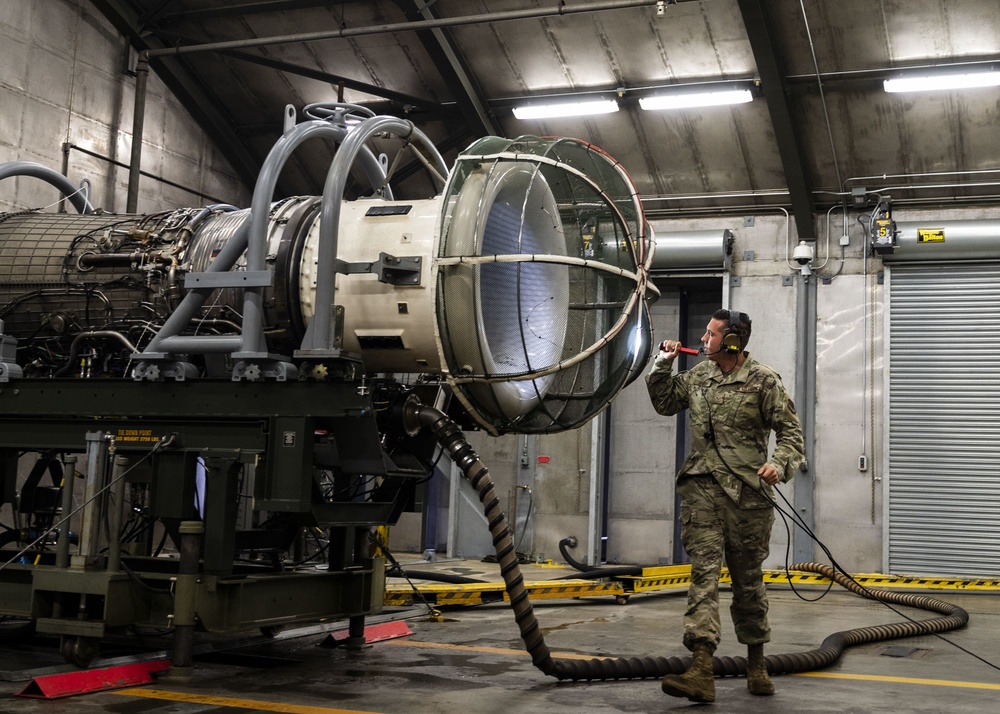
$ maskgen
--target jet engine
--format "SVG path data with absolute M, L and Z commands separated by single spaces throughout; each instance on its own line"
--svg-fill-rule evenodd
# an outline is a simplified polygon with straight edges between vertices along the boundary
M 647 302 L 656 297 L 648 279 L 654 245 L 634 187 L 620 165 L 598 148 L 574 139 L 484 137 L 462 152 L 450 172 L 434 146 L 412 123 L 343 105 L 314 105 L 301 122 L 291 121 L 263 164 L 249 209 L 222 204 L 124 216 L 99 211 L 64 177 L 43 167 L 19 162 L 0 166 L 0 179 L 26 175 L 57 185 L 79 214 L 24 212 L 0 214 L 0 497 L 15 522 L 1 538 L 0 614 L 29 618 L 39 630 L 60 635 L 67 659 L 86 664 L 102 636 L 138 623 L 176 627 L 175 665 L 188 659 L 191 628 L 222 631 L 338 616 L 360 618 L 381 610 L 383 561 L 371 538 L 373 528 L 395 522 L 430 472 L 434 444 L 403 425 L 407 397 L 463 413 L 492 434 L 553 432 L 580 426 L 599 412 L 645 367 L 651 347 Z M 322 195 L 275 198 L 277 176 L 300 145 L 318 137 L 337 144 Z M 394 200 L 385 160 L 371 149 L 373 137 L 404 142 L 439 180 L 440 194 L 420 200 Z M 371 183 L 373 199 L 343 200 L 350 173 L 361 169 Z M 302 572 L 312 550 L 325 567 Z M 176 545 L 177 559 L 159 557 L 168 539 Z

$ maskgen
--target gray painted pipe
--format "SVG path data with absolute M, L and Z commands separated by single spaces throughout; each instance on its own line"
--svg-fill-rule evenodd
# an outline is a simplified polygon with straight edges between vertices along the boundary
M 331 326 L 332 316 L 330 308 L 334 303 L 338 253 L 338 239 L 341 205 L 350 169 L 356 157 L 370 137 L 383 132 L 389 132 L 423 146 L 433 158 L 437 169 L 444 175 L 448 173 L 443 159 L 429 138 L 408 121 L 389 116 L 376 116 L 365 120 L 352 129 L 337 152 L 329 170 L 323 193 L 317 259 L 317 284 L 315 298 L 316 309 L 301 343 L 301 350 L 331 350 L 332 344 Z
M 140 53 L 135 70 L 136 76 L 135 97 L 133 113 L 132 142 L 127 190 L 126 213 L 136 213 L 138 198 L 145 109 L 147 90 L 147 82 L 149 70 L 148 53 Z
M 266 271 L 267 230 L 269 214 L 278 179 L 282 169 L 290 156 L 302 143 L 311 138 L 322 137 L 338 140 L 343 132 L 328 122 L 308 121 L 297 125 L 281 136 L 267 156 L 258 177 L 252 198 L 247 249 L 247 271 Z M 267 356 L 263 333 L 263 287 L 246 288 L 244 295 L 242 343 L 238 355 L 251 358 Z
M 12 177 L 27 176 L 43 180 L 55 187 L 70 201 L 80 214 L 93 214 L 95 210 L 86 196 L 79 191 L 79 187 L 75 186 L 61 173 L 37 163 L 21 161 L 14 161 L 0 164 L 0 180 Z
M 143 352 L 143 354 L 160 356 L 160 353 L 172 351 L 176 353 L 187 351 L 199 351 L 196 349 L 185 349 L 186 344 L 178 345 L 177 350 L 170 350 L 168 341 L 179 335 L 197 313 L 215 288 L 195 288 L 189 292 L 169 317 Z M 230 270 L 246 249 L 250 223 L 244 221 L 236 230 L 205 272 L 221 272 Z M 217 340 L 224 336 L 202 336 L 198 339 L 206 341 Z M 200 341 L 198 349 L 206 351 L 213 351 Z
M 165 56 L 210 51 L 218 51 L 371 35 L 405 32 L 516 20 L 624 9 L 655 5 L 655 0 L 618 0 L 568 5 L 553 3 L 548 7 L 490 13 L 475 15 L 396 23 L 364 27 L 344 27 L 335 30 L 200 44 L 149 50 L 148 56 Z M 678 0 L 684 2 L 693 0 Z

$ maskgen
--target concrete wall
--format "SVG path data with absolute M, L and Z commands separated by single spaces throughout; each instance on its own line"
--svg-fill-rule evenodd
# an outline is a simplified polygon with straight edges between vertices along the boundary
M 124 212 L 129 171 L 110 162 L 129 163 L 135 79 L 129 72 L 135 60 L 127 41 L 85 0 L 51 0 L 39 1 L 3 0 L 0 4 L 0 158 L 0 163 L 17 160 L 37 163 L 66 174 L 75 185 L 86 179 L 92 183 L 91 203 L 110 212 Z M 251 193 L 184 109 L 152 71 L 149 76 L 141 170 L 186 188 L 176 188 L 150 177 L 142 178 L 137 211 L 143 213 L 181 207 L 200 206 L 221 201 L 248 207 Z M 0 182 L 0 212 L 44 207 L 61 199 L 57 191 L 36 178 L 11 178 Z

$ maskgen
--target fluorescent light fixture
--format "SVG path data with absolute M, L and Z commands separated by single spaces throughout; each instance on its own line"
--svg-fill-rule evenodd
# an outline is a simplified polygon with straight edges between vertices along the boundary
M 667 92 L 640 98 L 639 103 L 642 110 L 663 110 L 736 104 L 749 102 L 753 100 L 753 95 L 750 89 L 722 89 L 699 91 L 691 91 Z
M 959 72 L 947 74 L 935 74 L 931 75 L 902 77 L 883 80 L 884 90 L 889 93 L 960 89 L 996 86 L 1000 85 L 1000 71 L 982 71 L 980 72 Z
M 600 100 L 568 101 L 549 104 L 532 104 L 513 107 L 512 112 L 517 119 L 535 119 L 593 115 L 617 112 L 619 108 L 618 102 L 613 99 L 604 99 Z

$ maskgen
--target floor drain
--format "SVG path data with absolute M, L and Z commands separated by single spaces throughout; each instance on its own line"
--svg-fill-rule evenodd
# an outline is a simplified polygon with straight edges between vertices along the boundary
M 879 654 L 883 656 L 902 658 L 910 657 L 926 651 L 918 648 L 903 646 L 886 646 Z

